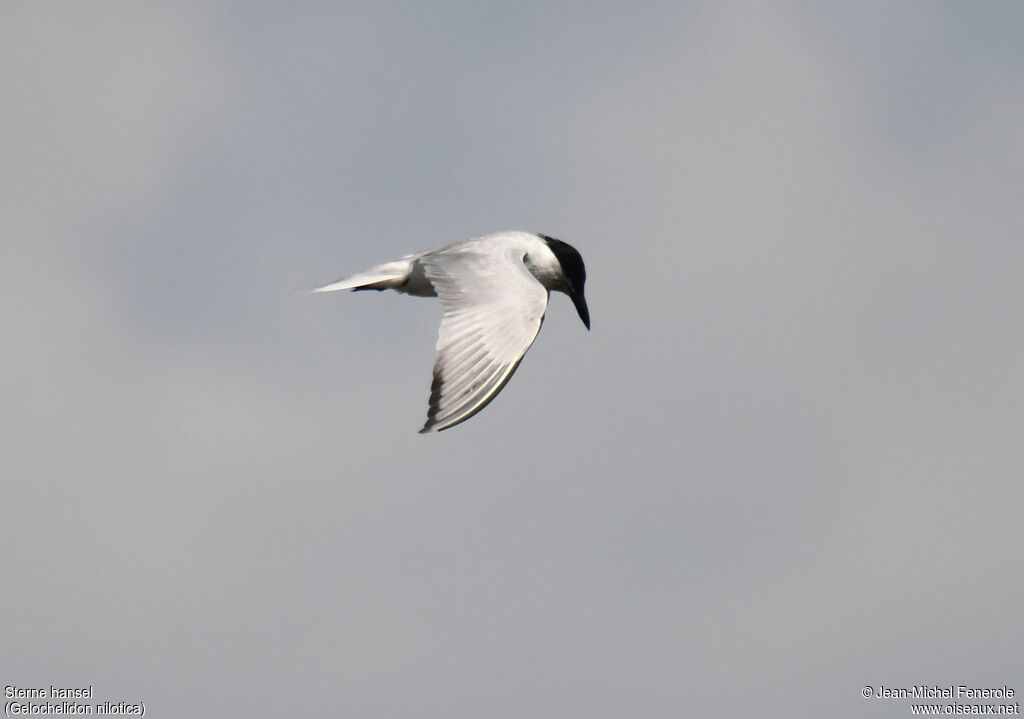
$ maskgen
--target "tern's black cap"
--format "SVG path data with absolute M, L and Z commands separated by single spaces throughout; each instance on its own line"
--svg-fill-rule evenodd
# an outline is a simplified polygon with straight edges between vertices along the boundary
M 589 331 L 590 327 L 589 313 L 584 294 L 584 288 L 586 280 L 586 269 L 581 255 L 574 247 L 563 241 L 538 233 L 538 235 L 550 248 L 561 266 L 568 285 L 568 293 L 574 304 L 582 321 Z

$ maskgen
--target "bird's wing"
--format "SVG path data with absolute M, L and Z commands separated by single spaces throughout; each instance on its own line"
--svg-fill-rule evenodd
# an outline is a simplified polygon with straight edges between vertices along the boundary
M 495 397 L 509 380 L 535 339 L 542 323 L 548 300 L 548 291 L 524 266 L 522 252 L 506 246 L 473 244 L 455 244 L 418 258 L 443 307 L 426 424 L 420 432 L 446 429 L 468 419 L 481 410 Z

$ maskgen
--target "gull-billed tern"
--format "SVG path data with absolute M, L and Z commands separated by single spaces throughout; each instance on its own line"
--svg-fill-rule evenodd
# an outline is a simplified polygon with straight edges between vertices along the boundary
M 518 231 L 507 231 L 454 243 L 382 264 L 363 272 L 312 290 L 319 293 L 341 290 L 391 290 L 415 296 L 439 297 L 443 309 L 426 422 L 420 432 L 440 431 L 466 421 L 492 401 L 510 379 L 534 341 L 543 322 L 550 291 L 560 291 L 569 296 L 586 328 L 590 328 L 589 312 L 584 294 L 585 266 L 578 251 L 565 242 L 544 235 Z

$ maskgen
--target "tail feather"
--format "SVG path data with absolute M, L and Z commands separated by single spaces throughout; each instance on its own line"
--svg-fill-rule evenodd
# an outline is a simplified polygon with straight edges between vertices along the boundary
M 317 293 L 330 292 L 349 289 L 354 290 L 377 290 L 394 289 L 402 286 L 408 279 L 410 268 L 410 263 L 404 260 L 379 265 L 364 272 L 310 290 L 311 293 Z

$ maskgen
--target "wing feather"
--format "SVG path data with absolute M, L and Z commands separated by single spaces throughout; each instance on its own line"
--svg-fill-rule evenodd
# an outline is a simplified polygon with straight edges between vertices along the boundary
M 426 423 L 420 432 L 441 431 L 469 419 L 493 400 L 512 376 L 535 339 L 542 323 L 548 300 L 548 291 L 524 266 L 522 253 L 501 244 L 466 243 L 453 245 L 417 258 L 441 302 L 444 313 L 440 327 Z

